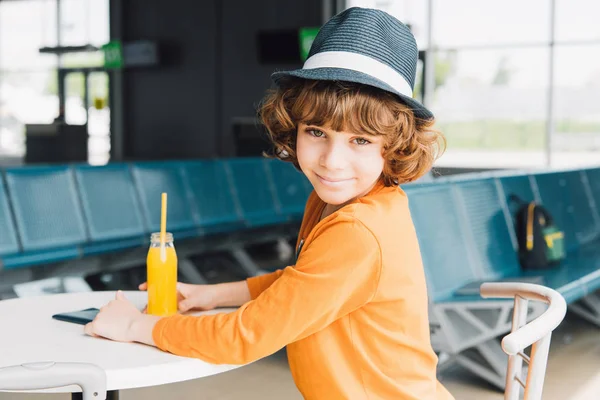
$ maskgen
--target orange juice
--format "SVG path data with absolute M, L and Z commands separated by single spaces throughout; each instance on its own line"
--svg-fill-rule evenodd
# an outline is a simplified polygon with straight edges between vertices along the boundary
M 175 314 L 177 311 L 177 257 L 173 243 L 173 239 L 172 234 L 168 233 L 166 235 L 164 254 L 161 254 L 160 233 L 153 233 L 151 239 L 151 244 L 147 258 L 147 264 L 148 302 L 147 313 L 152 315 L 161 316 L 167 316 Z

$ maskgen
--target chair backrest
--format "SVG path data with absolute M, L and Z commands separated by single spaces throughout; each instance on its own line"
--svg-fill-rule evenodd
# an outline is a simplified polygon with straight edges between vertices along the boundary
M 181 164 L 177 162 L 144 162 L 131 164 L 134 181 L 139 194 L 146 226 L 153 232 L 158 232 L 160 228 L 161 198 L 161 192 L 168 193 L 167 230 L 171 232 L 191 230 L 195 229 L 198 224 L 198 218 L 192 207 L 189 191 Z
M 39 362 L 5 367 L 0 367 L 0 390 L 18 391 L 29 390 L 37 390 L 61 387 L 75 384 L 81 387 L 83 396 L 83 400 L 105 400 L 107 396 L 106 372 L 95 364 L 85 363 L 53 362 Z
M 199 222 L 200 228 L 206 231 L 221 231 L 235 228 L 236 225 L 243 226 L 243 217 L 237 200 L 233 193 L 231 179 L 227 172 L 223 161 L 210 161 L 200 161 L 186 162 L 182 163 L 186 178 L 189 184 L 190 191 L 192 196 L 192 202 L 198 212 Z
M 524 400 L 541 400 L 552 331 L 562 322 L 566 313 L 566 301 L 558 292 L 544 286 L 524 283 L 486 283 L 481 286 L 481 295 L 485 298 L 514 298 L 514 303 L 511 333 L 504 337 L 502 341 L 502 348 L 509 356 L 506 379 L 505 400 L 520 400 L 520 386 L 524 388 Z M 541 301 L 547 303 L 548 307 L 544 313 L 531 322 L 527 323 L 528 301 Z M 525 360 L 529 365 L 526 382 L 522 378 L 522 364 Z M 525 354 L 524 349 L 532 345 L 530 358 Z
M 473 244 L 472 248 L 475 264 L 478 271 L 479 279 L 491 280 L 517 274 L 520 268 L 519 264 L 516 240 L 511 230 L 510 217 L 506 204 L 501 196 L 501 191 L 496 180 L 492 178 L 478 180 L 462 181 L 454 184 L 465 214 L 464 221 L 466 225 L 466 230 L 470 240 Z
M 472 253 L 472 244 L 465 229 L 463 213 L 453 186 L 449 182 L 436 185 L 408 185 L 404 187 L 409 199 L 409 204 L 419 243 L 425 269 L 430 299 L 435 302 L 443 300 L 452 295 L 456 290 L 467 283 L 478 279 L 478 274 L 475 268 Z
M 266 160 L 267 165 L 272 178 L 272 181 L 275 187 L 278 201 L 281 207 L 281 212 L 293 218 L 297 218 L 303 214 L 307 199 L 310 192 L 307 189 L 305 175 L 300 172 L 294 167 L 292 163 L 275 160 Z
M 94 167 L 86 165 L 78 165 L 73 167 L 78 185 L 84 214 L 88 225 L 91 241 L 101 241 L 142 236 L 147 232 L 143 223 L 140 203 L 136 192 L 130 170 L 126 164 L 111 164 L 101 167 Z
M 233 189 L 240 203 L 244 218 L 249 226 L 256 227 L 283 222 L 287 219 L 281 212 L 280 205 L 276 202 L 274 185 L 270 179 L 266 161 L 264 158 L 238 158 L 226 160 L 226 167 L 232 178 L 233 185 Z
M 44 250 L 58 247 L 75 246 L 85 242 L 87 238 L 82 211 L 72 173 L 68 166 L 42 166 L 38 167 L 20 167 L 6 169 L 6 178 L 9 194 L 13 208 L 22 246 L 24 251 Z
M 517 175 L 513 176 L 505 176 L 496 179 L 500 182 L 502 192 L 501 195 L 506 203 L 512 217 L 512 221 L 514 225 L 514 219 L 519 208 L 523 204 L 511 199 L 511 195 L 516 195 L 522 202 L 527 203 L 534 201 L 541 202 L 538 194 L 534 190 L 532 186 L 532 181 L 533 177 L 529 175 Z
M 591 194 L 594 201 L 596 211 L 600 213 L 600 167 L 596 168 L 590 169 L 584 171 Z
M 17 253 L 19 249 L 18 241 L 8 201 L 8 197 L 2 175 L 0 173 L 0 232 L 3 232 L 0 236 L 0 256 L 10 254 Z
M 543 205 L 549 210 L 559 228 L 565 232 L 565 242 L 567 250 L 571 250 L 596 238 L 599 232 L 598 216 L 589 192 L 584 186 L 582 171 L 568 171 L 566 172 L 553 172 L 537 174 L 535 178 Z

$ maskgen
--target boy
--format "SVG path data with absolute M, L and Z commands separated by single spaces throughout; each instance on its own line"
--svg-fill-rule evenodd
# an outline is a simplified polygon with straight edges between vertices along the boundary
M 286 346 L 293 378 L 305 399 L 453 399 L 436 378 L 437 358 L 430 345 L 427 292 L 419 248 L 405 194 L 397 185 L 414 180 L 427 172 L 440 151 L 441 134 L 433 129 L 433 115 L 412 98 L 418 52 L 415 41 L 407 27 L 383 11 L 351 8 L 332 18 L 319 32 L 303 69 L 273 74 L 278 87 L 264 99 L 259 113 L 274 145 L 276 157 L 291 162 L 305 174 L 315 189 L 308 200 L 299 236 L 297 265 L 246 281 L 217 285 L 179 285 L 181 311 L 228 306 L 241 306 L 233 313 L 195 317 L 180 315 L 164 318 L 142 314 L 120 294 L 86 328 L 86 333 L 116 340 L 142 342 L 179 355 L 195 357 L 214 363 L 244 364 L 269 355 Z

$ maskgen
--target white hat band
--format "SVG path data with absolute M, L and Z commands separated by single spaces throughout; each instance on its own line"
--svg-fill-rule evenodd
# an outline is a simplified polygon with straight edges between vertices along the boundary
M 339 68 L 351 70 L 369 75 L 387 84 L 399 93 L 411 98 L 413 97 L 413 91 L 410 85 L 404 77 L 391 67 L 375 59 L 368 56 L 351 52 L 341 51 L 330 51 L 315 54 L 306 60 L 302 69 L 329 68 Z

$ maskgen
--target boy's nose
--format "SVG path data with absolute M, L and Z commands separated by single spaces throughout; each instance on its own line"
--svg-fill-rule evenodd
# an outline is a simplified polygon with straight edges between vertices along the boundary
M 328 147 L 326 151 L 322 154 L 320 158 L 320 162 L 321 166 L 329 170 L 339 170 L 344 169 L 347 163 L 347 156 L 345 151 L 339 146 L 333 145 Z

